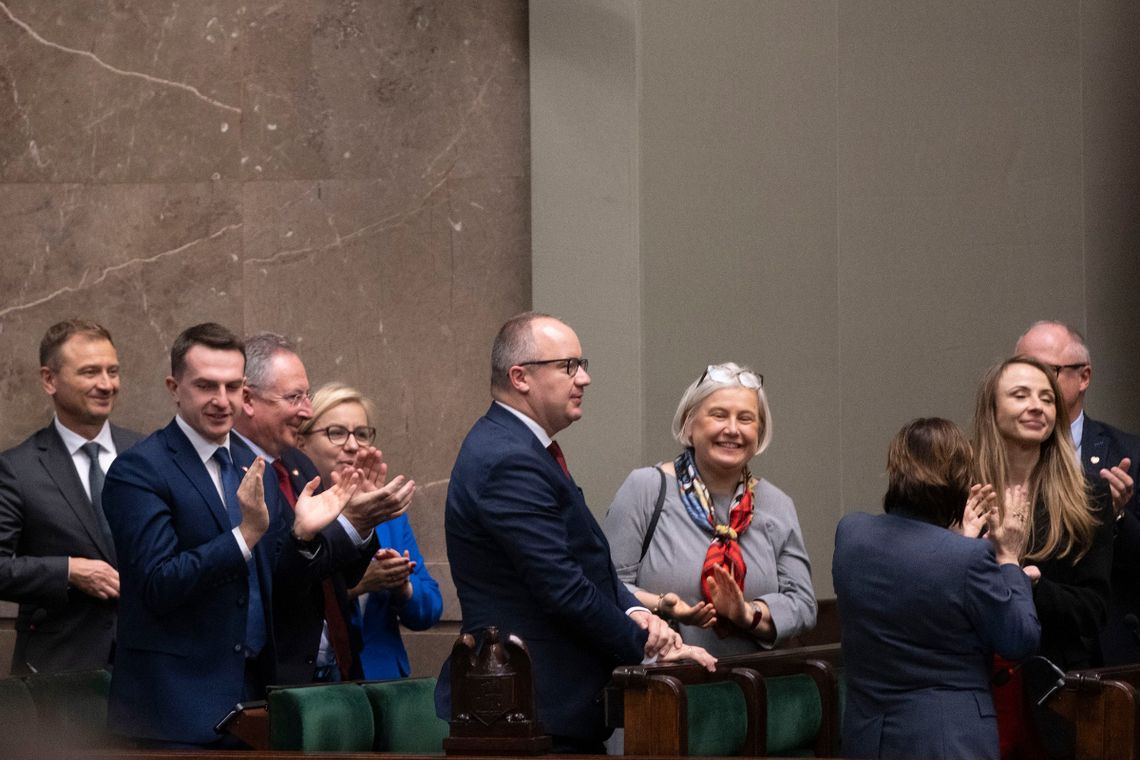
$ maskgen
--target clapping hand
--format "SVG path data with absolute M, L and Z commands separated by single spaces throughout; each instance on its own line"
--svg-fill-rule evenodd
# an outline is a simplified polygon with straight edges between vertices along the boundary
M 718 620 L 731 622 L 740 630 L 767 640 L 775 639 L 775 631 L 765 603 L 761 601 L 755 606 L 746 600 L 742 591 L 724 566 L 718 565 L 713 567 L 713 573 L 707 580 L 710 597 L 715 608 Z M 753 628 L 753 621 L 758 608 L 761 613 L 760 622 Z
M 712 627 L 716 622 L 716 608 L 711 604 L 702 600 L 693 605 L 689 605 L 674 592 L 668 592 L 661 595 L 658 606 L 658 610 L 664 617 L 674 619 L 684 624 L 704 628 Z
M 402 555 L 392 548 L 384 548 L 377 551 L 367 567 L 359 583 L 349 591 L 350 598 L 354 598 L 362 594 L 387 590 L 395 594 L 404 600 L 410 598 L 413 590 L 410 578 L 416 567 L 416 562 L 410 559 L 410 552 L 406 549 Z
M 365 534 L 379 524 L 403 515 L 409 507 L 415 490 L 415 482 L 400 474 L 386 484 L 387 464 L 383 462 L 381 451 L 373 446 L 360 448 L 351 469 L 361 474 L 360 486 L 345 509 L 345 515 L 359 533 Z M 344 471 L 333 471 L 333 481 L 337 482 L 344 477 Z
M 246 470 L 237 490 L 237 496 L 241 513 L 241 522 L 238 527 L 248 548 L 252 549 L 269 528 L 269 514 L 264 495 L 264 482 L 265 460 L 258 456 Z
M 1130 458 L 1124 458 L 1116 467 L 1101 469 L 1099 473 L 1100 477 L 1109 483 L 1112 499 L 1112 503 L 1115 515 L 1119 517 L 1128 503 L 1132 499 L 1134 486 L 1134 482 L 1128 471 L 1132 464 Z
M 960 524 L 951 528 L 965 537 L 974 538 L 979 536 L 986 525 L 990 512 L 997 509 L 997 493 L 991 484 L 975 484 L 970 489 Z
M 303 541 L 310 541 L 339 515 L 359 488 L 363 475 L 355 469 L 345 478 L 343 472 L 331 488 L 327 488 L 319 494 L 313 494 L 320 482 L 320 477 L 314 477 L 305 487 L 297 499 L 294 509 L 295 514 L 293 532 L 297 539 Z
M 993 510 L 989 513 L 987 522 L 988 528 L 987 536 L 993 543 L 997 560 L 1001 564 L 1018 564 L 1028 542 L 1030 509 L 1027 489 L 1023 486 L 1015 485 L 1006 488 L 1003 510 Z

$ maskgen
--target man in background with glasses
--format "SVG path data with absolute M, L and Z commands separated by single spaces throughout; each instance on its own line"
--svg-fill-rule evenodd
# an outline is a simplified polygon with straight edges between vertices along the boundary
M 278 662 L 276 672 L 281 683 L 351 680 L 364 677 L 359 658 L 362 645 L 359 634 L 348 623 L 352 615 L 346 590 L 358 582 L 378 548 L 373 526 L 406 512 L 416 485 L 400 475 L 385 483 L 379 453 L 368 440 L 361 445 L 355 465 L 369 476 L 337 519 L 321 533 L 334 557 L 334 572 L 302 588 L 277 587 L 274 599 L 274 620 Z M 305 367 L 289 340 L 274 333 L 260 333 L 245 339 L 246 381 L 242 403 L 235 422 L 235 431 L 274 471 L 284 500 L 291 505 L 308 482 L 320 474 L 306 455 L 295 448 L 301 424 L 312 417 L 311 392 Z
M 1108 622 L 1101 636 L 1101 649 L 1105 665 L 1140 662 L 1140 507 L 1135 488 L 1135 481 L 1140 475 L 1140 438 L 1088 417 L 1084 412 L 1084 398 L 1091 382 L 1092 368 L 1090 353 L 1081 334 L 1062 322 L 1040 321 L 1031 326 L 1018 340 L 1014 353 L 1031 356 L 1051 367 L 1056 374 L 1071 421 L 1072 438 L 1087 481 L 1106 480 L 1110 487 L 1116 520 L 1112 582 L 1112 599 Z
M 448 556 L 461 607 L 463 631 L 479 636 L 487 626 L 497 626 L 503 638 L 516 633 L 526 642 L 531 658 L 538 717 L 553 740 L 552 752 L 602 753 L 607 731 L 603 720 L 602 691 L 614 667 L 660 656 L 664 659 L 695 658 L 711 669 L 716 662 L 704 650 L 682 646 L 679 636 L 638 602 L 619 580 L 610 559 L 609 546 L 574 481 L 555 436 L 582 416 L 583 395 L 591 380 L 577 335 L 568 325 L 548 315 L 527 312 L 505 322 L 494 342 L 491 355 L 491 406 L 466 437 L 452 471 L 445 508 L 445 528 Z M 450 669 L 445 662 L 437 691 L 437 713 L 450 720 Z

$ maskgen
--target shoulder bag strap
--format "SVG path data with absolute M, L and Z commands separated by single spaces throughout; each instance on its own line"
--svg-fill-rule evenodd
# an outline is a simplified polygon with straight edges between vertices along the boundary
M 660 467 L 655 467 L 659 474 L 660 478 L 660 486 L 653 513 L 646 532 L 641 549 L 639 561 L 643 560 L 651 544 L 652 538 L 661 515 L 666 489 L 666 478 L 665 474 Z

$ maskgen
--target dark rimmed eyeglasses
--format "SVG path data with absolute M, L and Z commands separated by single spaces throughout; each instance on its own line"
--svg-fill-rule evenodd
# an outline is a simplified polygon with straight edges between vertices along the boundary
M 732 369 L 723 365 L 708 365 L 696 385 L 701 385 L 707 378 L 718 383 L 732 383 L 735 379 L 742 387 L 758 390 L 763 386 L 763 375 L 748 370 Z
M 581 357 L 570 357 L 565 358 L 519 362 L 517 366 L 522 366 L 552 364 L 563 364 L 567 375 L 574 376 L 578 372 L 579 368 L 588 372 L 588 359 Z
M 341 425 L 330 425 L 323 428 L 316 428 L 308 431 L 309 434 L 324 433 L 333 446 L 343 446 L 348 440 L 350 433 L 360 446 L 370 445 L 375 439 L 377 429 L 371 426 L 361 426 L 350 430 L 346 427 Z
M 1051 364 L 1047 365 L 1054 373 L 1054 374 L 1059 376 L 1063 370 L 1080 370 L 1089 365 L 1086 361 L 1080 363 L 1076 363 L 1061 365 L 1055 365 Z

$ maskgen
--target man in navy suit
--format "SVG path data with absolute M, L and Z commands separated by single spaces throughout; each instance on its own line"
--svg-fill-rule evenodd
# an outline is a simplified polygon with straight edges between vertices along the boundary
M 583 395 L 590 378 L 577 336 L 569 326 L 548 315 L 525 313 L 512 318 L 501 329 L 492 347 L 492 406 L 470 431 L 460 450 L 450 480 L 444 516 L 448 557 L 460 601 L 463 632 L 479 633 L 487 626 L 497 626 L 504 636 L 517 633 L 527 644 L 532 661 L 538 716 L 554 740 L 554 752 L 601 752 L 605 731 L 601 695 L 614 667 L 661 655 L 665 659 L 691 657 L 712 668 L 715 661 L 701 649 L 684 646 L 665 623 L 640 605 L 616 576 L 605 537 L 568 471 L 563 454 L 552 437 L 581 417 Z M 441 718 L 450 719 L 449 669 L 445 662 L 437 693 L 437 710 Z
M 318 532 L 337 516 L 360 479 L 356 472 L 342 485 L 314 498 L 311 486 L 300 495 L 293 517 L 282 507 L 275 475 L 229 432 L 244 389 L 244 355 L 241 340 L 219 324 L 207 323 L 188 328 L 175 341 L 171 351 L 171 375 L 165 381 L 178 412 L 172 422 L 118 457 L 106 476 L 105 503 L 120 562 L 121 596 L 117 651 L 108 708 L 110 730 L 134 739 L 141 746 L 163 748 L 226 745 L 213 728 L 238 701 L 261 698 L 265 684 L 276 679 L 271 604 L 275 584 L 301 584 L 329 556 Z
M 378 547 L 373 526 L 407 511 L 416 483 L 399 476 L 384 484 L 367 477 L 339 518 L 321 532 L 331 554 L 330 571 L 324 578 L 315 578 L 301 590 L 279 588 L 273 600 L 278 677 L 283 684 L 364 678 L 359 655 L 362 645 L 359 631 L 349 624 L 351 617 L 347 589 L 359 582 Z M 304 364 L 287 338 L 274 333 L 260 333 L 245 340 L 247 378 L 242 403 L 235 422 L 235 433 L 274 469 L 286 503 L 291 504 L 307 483 L 320 475 L 308 457 L 296 448 L 299 426 L 312 416 L 310 385 Z M 380 463 L 379 451 L 372 447 L 361 447 L 355 460 L 363 469 L 375 473 Z
M 1140 473 L 1140 438 L 1089 417 L 1084 413 L 1084 399 L 1091 382 L 1092 368 L 1090 353 L 1080 333 L 1060 322 L 1042 321 L 1034 324 L 1018 341 L 1014 352 L 1036 358 L 1054 369 L 1072 422 L 1072 437 L 1087 480 L 1092 484 L 1103 478 L 1110 487 L 1116 520 L 1112 582 L 1112 599 L 1108 622 L 1101 636 L 1101 653 L 1105 664 L 1122 664 L 1140 661 L 1140 517 L 1140 504 L 1134 484 Z
M 112 655 L 119 580 L 112 538 L 100 503 L 105 472 L 117 455 L 139 440 L 141 435 L 108 423 L 120 385 L 119 360 L 109 332 L 103 326 L 87 320 L 69 319 L 50 326 L 40 344 L 40 377 L 43 390 L 52 398 L 54 421 L 0 456 L 0 598 L 21 603 L 16 622 L 17 635 L 12 661 L 13 674 L 106 668 Z

